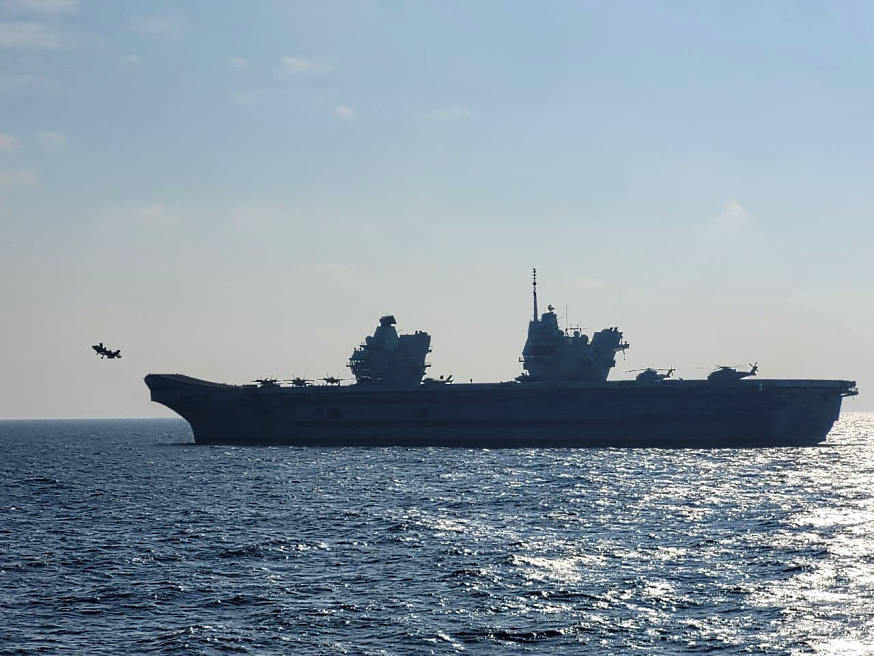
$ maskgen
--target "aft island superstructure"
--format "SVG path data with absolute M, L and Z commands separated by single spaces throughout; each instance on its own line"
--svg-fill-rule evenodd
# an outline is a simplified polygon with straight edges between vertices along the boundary
M 611 327 L 587 336 L 576 330 L 561 330 L 553 306 L 538 317 L 535 271 L 532 318 L 522 353 L 523 373 L 513 381 L 496 383 L 454 383 L 449 379 L 424 378 L 431 339 L 427 332 L 398 335 L 394 316 L 382 316 L 373 335 L 352 352 L 348 365 L 356 381 L 350 385 L 315 385 L 297 378 L 290 387 L 265 378 L 254 384 L 224 385 L 177 374 L 149 374 L 145 380 L 154 401 L 171 408 L 190 423 L 196 443 L 275 444 L 317 446 L 445 446 L 478 448 L 541 447 L 750 447 L 812 445 L 823 441 L 839 414 L 843 397 L 857 394 L 854 380 L 754 379 L 757 366 L 746 372 L 723 366 L 704 380 L 681 380 L 648 368 L 633 380 L 607 381 L 617 353 L 630 347 L 619 328 Z

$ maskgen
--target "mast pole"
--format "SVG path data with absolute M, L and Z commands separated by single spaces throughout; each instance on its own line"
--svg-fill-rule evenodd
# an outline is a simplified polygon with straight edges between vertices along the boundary
M 533 268 L 532 272 L 533 276 L 533 280 L 532 284 L 533 290 L 533 318 L 536 323 L 538 317 L 537 294 L 536 288 L 537 284 L 536 275 L 536 268 Z

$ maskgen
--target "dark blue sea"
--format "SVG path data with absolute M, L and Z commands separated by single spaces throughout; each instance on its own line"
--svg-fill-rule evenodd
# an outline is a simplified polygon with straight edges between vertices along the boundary
M 0 653 L 83 654 L 491 654 L 495 653 L 630 654 L 701 653 L 734 654 L 874 654 L 874 414 L 846 414 L 821 447 L 795 449 L 733 450 L 487 450 L 193 446 L 187 423 L 171 420 L 0 421 Z

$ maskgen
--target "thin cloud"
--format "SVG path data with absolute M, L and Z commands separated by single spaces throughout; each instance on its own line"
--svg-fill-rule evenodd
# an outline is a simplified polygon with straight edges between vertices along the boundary
M 248 68 L 250 64 L 249 60 L 239 57 L 233 57 L 228 59 L 228 65 L 232 68 L 239 70 L 244 70 Z
M 296 57 L 283 57 L 280 61 L 278 72 L 283 75 L 316 74 L 330 72 L 334 68 L 326 62 Z
M 336 117 L 342 120 L 350 121 L 358 118 L 358 113 L 352 108 L 348 106 L 344 105 L 336 105 L 333 110 Z
M 120 63 L 125 66 L 131 66 L 136 65 L 140 60 L 140 56 L 132 54 L 128 54 L 123 56 L 119 59 Z
M 645 237 L 656 269 L 659 262 L 670 262 L 670 277 L 722 285 L 726 279 L 726 272 L 731 272 L 730 279 L 735 285 L 758 280 L 763 271 L 769 271 L 771 284 L 779 279 L 784 280 L 789 271 L 789 262 L 779 241 L 772 238 L 767 231 L 767 226 L 737 200 L 727 200 L 717 215 L 668 231 L 661 230 Z
M 57 31 L 39 22 L 25 21 L 18 22 L 0 22 L 0 48 L 28 50 L 56 50 L 69 47 L 70 42 Z
M 4 134 L 0 133 L 0 150 L 12 150 L 17 146 L 18 140 L 13 136 L 8 134 Z
M 18 172 L 0 172 L 0 187 L 5 188 L 14 188 L 31 186 L 36 183 L 37 177 L 33 173 L 20 171 Z
M 154 17 L 146 18 L 135 19 L 132 23 L 133 29 L 141 33 L 148 34 L 159 34 L 169 32 L 174 30 L 178 27 L 177 23 L 166 18 Z
M 719 237 L 740 232 L 746 232 L 757 228 L 757 223 L 754 217 L 736 200 L 730 200 L 725 205 L 721 213 L 706 224 L 706 229 Z
M 35 134 L 37 140 L 45 146 L 56 148 L 62 147 L 66 144 L 67 140 L 66 136 L 63 133 L 55 131 L 37 131 Z
M 39 14 L 49 16 L 61 15 L 74 13 L 78 10 L 79 4 L 79 0 L 4 0 L 0 6 L 5 10 L 12 13 L 33 14 Z
M 433 109 L 424 113 L 424 117 L 431 120 L 446 121 L 453 121 L 463 119 L 472 115 L 469 109 L 460 105 L 455 105 L 449 107 Z
M 47 93 L 59 90 L 59 84 L 53 80 L 36 76 L 28 75 L 4 75 L 0 74 L 0 94 L 11 94 L 33 92 Z
M 234 104 L 245 107 L 252 107 L 263 104 L 263 103 L 270 90 L 259 89 L 252 90 L 236 92 L 232 96 L 232 100 Z

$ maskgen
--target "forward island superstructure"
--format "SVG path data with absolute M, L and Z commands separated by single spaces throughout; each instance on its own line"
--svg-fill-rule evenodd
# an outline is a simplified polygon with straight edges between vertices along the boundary
M 755 379 L 757 365 L 748 372 L 722 366 L 705 380 L 678 380 L 649 368 L 632 380 L 607 381 L 617 353 L 630 348 L 617 326 L 595 332 L 590 338 L 577 330 L 562 330 L 552 305 L 538 317 L 535 270 L 533 285 L 533 312 L 521 358 L 524 370 L 514 381 L 494 383 L 453 383 L 451 378 L 424 378 L 431 341 L 429 333 L 397 334 L 395 316 L 382 316 L 374 333 L 351 353 L 348 365 L 356 381 L 351 385 L 315 385 L 298 378 L 289 387 L 267 378 L 245 386 L 215 383 L 177 374 L 149 374 L 145 379 L 153 400 L 170 408 L 189 421 L 197 443 L 274 444 L 317 446 L 445 446 L 479 448 L 542 447 L 754 447 L 812 445 L 823 441 L 838 417 L 843 397 L 857 394 L 854 380 Z

